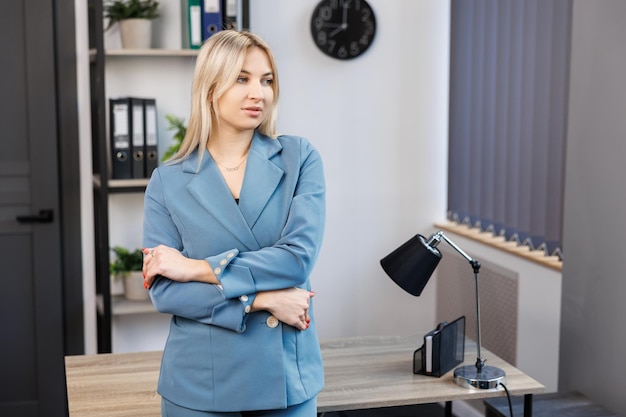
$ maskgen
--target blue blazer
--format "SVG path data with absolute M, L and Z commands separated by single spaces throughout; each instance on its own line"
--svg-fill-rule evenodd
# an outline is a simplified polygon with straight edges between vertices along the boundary
M 220 280 L 221 286 L 197 282 L 181 283 L 159 276 L 149 291 L 157 311 L 172 314 L 169 336 L 164 350 L 158 387 L 159 394 L 176 404 L 193 409 L 212 411 L 238 411 L 286 408 L 312 398 L 323 388 L 323 367 L 311 301 L 309 330 L 301 331 L 279 322 L 266 311 L 248 313 L 256 292 L 295 287 L 310 289 L 309 277 L 319 253 L 325 221 L 325 185 L 322 164 L 319 154 L 305 138 L 285 136 L 272 139 L 255 132 L 249 151 L 245 175 L 238 206 L 230 193 L 215 163 L 207 150 L 199 167 L 197 153 L 180 163 L 160 166 L 152 174 L 145 196 L 143 246 L 150 247 L 162 244 L 179 249 L 187 257 L 207 260 Z

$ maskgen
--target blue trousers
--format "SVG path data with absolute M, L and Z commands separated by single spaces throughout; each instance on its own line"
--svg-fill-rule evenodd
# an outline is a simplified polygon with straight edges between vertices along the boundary
M 292 406 L 285 409 L 255 411 L 233 412 L 214 412 L 194 410 L 179 406 L 163 398 L 162 399 L 162 417 L 313 417 L 317 416 L 317 405 L 316 396 L 304 403 Z

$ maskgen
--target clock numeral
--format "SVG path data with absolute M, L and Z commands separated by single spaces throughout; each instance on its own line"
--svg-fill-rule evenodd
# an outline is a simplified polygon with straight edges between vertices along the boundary
M 360 38 L 359 43 L 362 45 L 368 45 L 369 41 L 369 38 L 367 34 L 365 34 Z
M 327 50 L 328 50 L 329 53 L 332 53 L 334 50 L 336 43 L 337 42 L 333 40 L 329 40 L 328 43 L 329 46 Z
M 322 29 L 324 25 L 324 20 L 319 17 L 318 16 L 315 20 L 315 27 L 317 30 L 321 30 Z
M 332 13 L 332 8 L 328 6 L 325 6 L 320 8 L 318 14 L 318 18 L 323 20 L 326 21 L 330 20 L 332 17 L 333 11 Z
M 374 32 L 374 28 L 371 22 L 367 24 L 365 29 L 363 31 L 364 35 L 369 36 Z
M 360 50 L 359 46 L 357 42 L 351 42 L 350 47 L 350 54 L 354 56 L 358 55 L 360 51 Z
M 317 41 L 318 45 L 325 45 L 327 42 L 327 36 L 326 32 L 318 32 L 317 35 Z
M 361 21 L 364 22 L 368 22 L 370 19 L 371 13 L 369 9 L 363 9 L 361 16 Z
M 337 56 L 340 58 L 345 58 L 348 56 L 348 52 L 345 46 L 341 46 L 337 51 Z

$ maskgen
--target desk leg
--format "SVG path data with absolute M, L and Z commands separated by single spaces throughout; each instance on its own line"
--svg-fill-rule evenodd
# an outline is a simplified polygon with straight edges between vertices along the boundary
M 445 417 L 452 417 L 452 401 L 446 401 L 445 406 L 445 414 L 444 412 Z
M 525 395 L 524 396 L 524 417 L 532 417 L 533 412 L 532 408 L 533 404 L 533 395 L 531 394 L 527 394 Z

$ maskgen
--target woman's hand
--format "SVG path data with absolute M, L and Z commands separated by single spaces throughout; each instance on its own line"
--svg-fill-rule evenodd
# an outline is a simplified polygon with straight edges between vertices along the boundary
M 308 312 L 310 304 L 310 300 L 316 293 L 307 290 L 296 288 L 289 288 L 288 289 L 260 292 L 256 296 L 252 305 L 252 311 L 257 311 L 264 310 L 269 312 L 282 322 L 300 330 L 306 330 L 309 326 L 310 320 Z
M 145 254 L 143 264 L 144 287 L 149 289 L 156 277 L 160 275 L 174 281 L 185 282 L 195 281 L 219 284 L 209 264 L 204 260 L 197 260 L 188 258 L 184 256 L 176 249 L 163 245 L 159 245 L 152 248 L 145 248 L 141 251 Z

